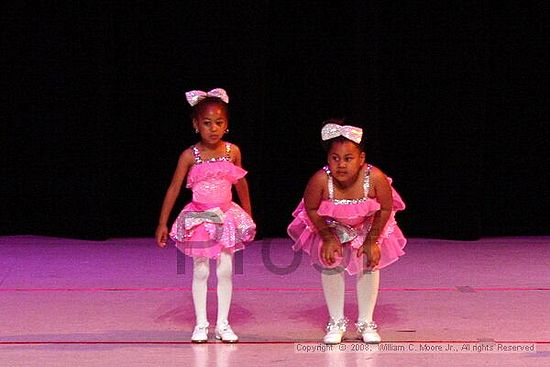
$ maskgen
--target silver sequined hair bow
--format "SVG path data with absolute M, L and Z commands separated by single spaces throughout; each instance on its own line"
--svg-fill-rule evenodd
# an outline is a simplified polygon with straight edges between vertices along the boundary
M 337 137 L 342 136 L 360 145 L 363 133 L 363 129 L 349 125 L 342 126 L 337 124 L 329 123 L 324 125 L 321 132 L 321 136 L 323 141 L 329 140 Z
M 229 102 L 229 98 L 225 90 L 221 88 L 217 88 L 211 90 L 207 92 L 196 90 L 190 91 L 185 93 L 188 103 L 192 106 L 194 106 L 204 99 L 208 97 L 215 97 L 220 99 L 227 104 Z

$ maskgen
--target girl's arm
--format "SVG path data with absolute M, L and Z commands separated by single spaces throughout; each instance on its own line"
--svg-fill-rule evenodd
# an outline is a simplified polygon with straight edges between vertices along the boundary
M 321 257 L 323 261 L 330 265 L 335 262 L 335 253 L 342 257 L 342 247 L 339 241 L 334 235 L 324 220 L 317 212 L 321 203 L 326 185 L 326 174 L 324 171 L 320 170 L 311 178 L 306 187 L 304 194 L 304 204 L 306 211 L 310 219 L 317 229 L 322 239 Z
M 358 251 L 358 256 L 364 253 L 367 257 L 367 268 L 373 268 L 378 265 L 380 258 L 380 250 L 378 240 L 391 214 L 393 201 L 391 186 L 385 174 L 374 166 L 371 171 L 371 181 L 375 192 L 376 198 L 380 205 L 380 209 L 375 213 L 371 228 L 362 246 Z
M 167 223 L 175 202 L 180 192 L 183 181 L 189 169 L 194 164 L 194 158 L 190 149 L 187 149 L 181 154 L 171 182 L 165 195 L 159 219 L 159 223 L 156 230 L 156 239 L 158 246 L 165 247 L 168 234 L 168 230 Z
M 252 217 L 252 213 L 250 197 L 248 184 L 246 178 L 242 177 L 244 178 L 239 179 L 235 185 L 235 186 L 241 207 Z M 242 160 L 240 150 L 236 145 L 232 144 L 233 159 L 233 163 L 237 166 L 242 167 Z

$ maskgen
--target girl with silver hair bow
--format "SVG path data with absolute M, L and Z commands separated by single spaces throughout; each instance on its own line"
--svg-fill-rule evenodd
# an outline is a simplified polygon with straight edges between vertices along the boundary
M 357 277 L 356 287 L 358 307 L 357 330 L 365 343 L 377 343 L 381 341 L 373 315 L 379 287 L 379 270 L 394 262 L 403 254 L 406 241 L 395 220 L 395 212 L 405 209 L 405 204 L 391 185 L 392 181 L 378 168 L 366 163 L 363 147 L 365 137 L 361 128 L 345 124 L 340 120 L 329 120 L 324 123 L 321 132 L 322 143 L 327 151 L 328 165 L 314 174 L 308 183 L 302 200 L 293 214 L 294 219 L 288 228 L 288 234 L 294 241 L 293 250 L 309 253 L 315 266 L 321 273 L 321 280 L 330 318 L 324 339 L 325 344 L 337 344 L 341 342 L 347 329 L 348 321 L 344 314 L 345 279 L 344 272 Z
M 157 245 L 165 248 L 168 235 L 174 240 L 178 249 L 187 255 L 193 257 L 193 272 L 192 295 L 195 308 L 196 324 L 191 338 L 192 342 L 199 343 L 208 342 L 208 323 L 206 306 L 210 259 L 216 259 L 218 308 L 215 338 L 230 343 L 237 342 L 238 338 L 229 325 L 228 317 L 232 294 L 232 268 L 233 254 L 245 247 L 246 243 L 254 239 L 256 227 L 253 221 L 248 186 L 245 176 L 247 172 L 242 167 L 241 151 L 236 145 L 222 140 L 228 129 L 228 106 L 229 99 L 225 90 L 218 88 L 207 92 L 194 90 L 186 93 L 186 99 L 193 108 L 192 122 L 195 132 L 199 137 L 199 142 L 188 148 L 181 154 L 171 183 L 165 196 L 156 233 Z M 185 206 L 168 232 L 167 222 L 185 178 L 187 181 L 187 187 L 192 189 L 193 201 Z M 240 202 L 240 206 L 232 201 L 232 189 L 234 185 Z

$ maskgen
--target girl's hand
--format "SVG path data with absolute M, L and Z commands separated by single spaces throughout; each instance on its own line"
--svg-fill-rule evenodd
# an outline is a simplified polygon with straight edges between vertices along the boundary
M 342 250 L 342 245 L 335 239 L 328 240 L 324 240 L 321 249 L 321 258 L 326 264 L 331 265 L 335 263 L 336 259 L 335 253 L 340 257 L 344 256 L 343 255 Z
M 162 248 L 166 247 L 166 243 L 168 236 L 168 229 L 166 225 L 159 224 L 156 231 L 156 241 L 158 246 Z
M 364 243 L 358 250 L 357 256 L 366 255 L 366 265 L 368 270 L 373 270 L 379 263 L 381 255 L 380 246 L 379 248 L 378 242 L 373 242 L 369 241 Z

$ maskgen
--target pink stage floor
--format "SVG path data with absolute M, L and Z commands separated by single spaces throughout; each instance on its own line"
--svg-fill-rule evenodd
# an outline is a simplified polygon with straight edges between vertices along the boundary
M 230 322 L 242 340 L 234 346 L 213 341 L 203 345 L 192 345 L 189 340 L 194 321 L 191 293 L 191 260 L 178 256 L 174 248 L 159 250 L 151 239 L 114 239 L 102 242 L 30 236 L 0 237 L 0 366 L 293 366 L 313 363 L 321 366 L 550 366 L 550 237 L 489 238 L 468 242 L 414 238 L 409 240 L 404 258 L 381 272 L 381 288 L 375 316 L 383 341 L 379 348 L 366 349 L 351 330 L 345 344 L 327 351 L 320 342 L 327 317 L 319 276 L 306 257 L 295 257 L 288 239 L 268 239 L 251 244 L 236 260 L 233 299 Z M 349 277 L 346 305 L 347 316 L 353 321 L 356 316 L 354 278 Z M 209 297 L 209 319 L 215 321 L 215 274 L 212 270 Z

